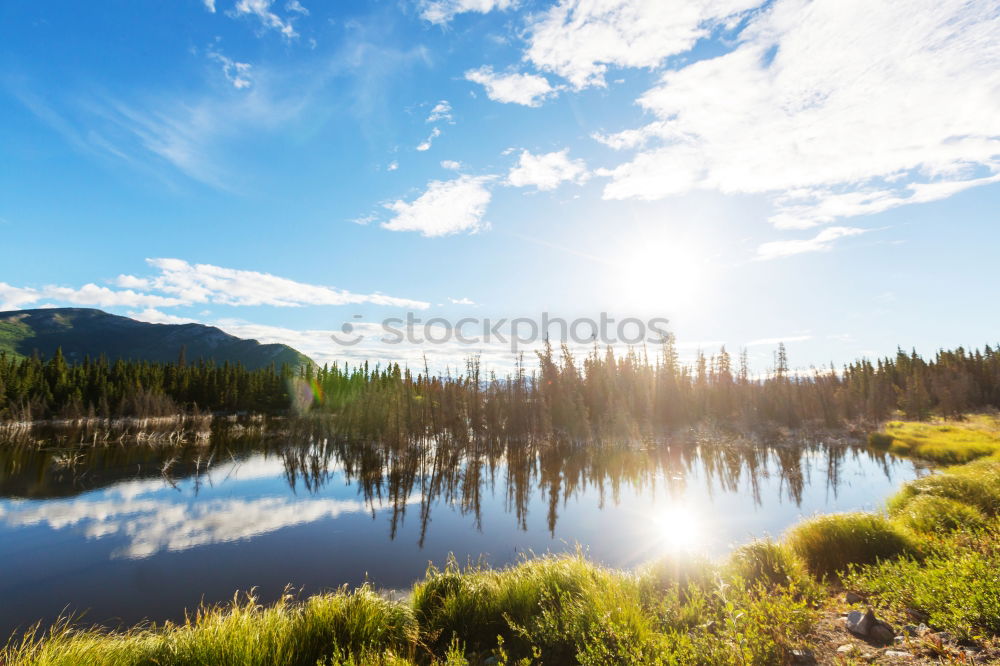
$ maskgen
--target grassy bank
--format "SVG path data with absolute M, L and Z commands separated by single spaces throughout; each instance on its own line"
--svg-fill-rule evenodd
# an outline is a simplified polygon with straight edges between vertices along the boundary
M 429 570 L 405 601 L 389 601 L 366 587 L 297 600 L 290 597 L 266 607 L 247 597 L 224 606 L 204 608 L 185 623 L 112 632 L 78 629 L 64 624 L 43 635 L 31 635 L 0 652 L 0 664 L 415 664 L 668 664 L 792 664 L 809 647 L 823 660 L 825 647 L 815 626 L 845 610 L 838 593 L 847 588 L 896 625 L 924 621 L 932 630 L 945 631 L 990 659 L 1000 624 L 1000 454 L 976 444 L 995 422 L 984 417 L 966 424 L 889 424 L 889 448 L 911 436 L 909 453 L 971 461 L 909 483 L 888 501 L 884 514 L 855 513 L 820 516 L 796 524 L 780 542 L 760 541 L 743 546 L 719 563 L 682 556 L 668 558 L 630 572 L 598 566 L 581 554 L 532 558 L 505 569 L 447 567 Z M 932 639 L 908 641 L 896 648 L 933 658 L 963 655 L 959 645 Z M 841 623 L 837 623 L 835 640 L 849 639 Z

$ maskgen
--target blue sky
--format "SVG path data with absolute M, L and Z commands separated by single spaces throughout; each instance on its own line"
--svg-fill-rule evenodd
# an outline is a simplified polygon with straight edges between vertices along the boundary
M 762 371 L 778 338 L 787 341 L 793 365 L 803 367 L 915 346 L 922 351 L 999 341 L 997 249 L 1000 245 L 1000 3 L 995 1 L 719 0 L 452 0 L 353 2 L 250 0 L 108 1 L 98 9 L 84 3 L 15 1 L 0 5 L 0 310 L 76 304 L 161 322 L 188 320 L 215 324 L 237 335 L 291 343 L 319 360 L 385 358 L 412 361 L 424 353 L 453 361 L 478 350 L 500 365 L 511 358 L 503 348 L 458 345 L 387 347 L 377 340 L 375 322 L 413 310 L 423 317 L 597 317 L 668 317 L 685 350 L 747 347 Z M 372 337 L 348 349 L 328 339 L 347 320 Z

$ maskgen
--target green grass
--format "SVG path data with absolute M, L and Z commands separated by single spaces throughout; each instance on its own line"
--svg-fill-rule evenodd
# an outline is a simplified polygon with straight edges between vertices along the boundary
M 357 590 L 314 596 L 301 603 L 286 598 L 271 606 L 263 607 L 251 595 L 224 606 L 205 607 L 183 624 L 168 624 L 159 628 L 140 627 L 124 632 L 77 629 L 67 622 L 61 623 L 44 635 L 30 634 L 0 652 L 0 663 L 72 666 L 94 664 L 113 666 L 139 664 L 175 664 L 256 665 L 283 664 L 312 666 L 325 659 L 329 663 L 368 663 L 387 664 L 404 663 L 414 650 L 415 623 L 409 607 L 382 599 L 368 586 Z
M 881 515 L 857 512 L 817 516 L 799 523 L 788 532 L 786 539 L 789 546 L 805 563 L 810 572 L 817 577 L 837 576 L 853 564 L 872 564 L 881 560 L 917 553 L 919 549 L 915 540 L 902 529 Z
M 962 639 L 1000 634 L 1000 536 L 994 531 L 989 536 L 971 540 L 954 539 L 938 542 L 935 553 L 920 562 L 910 559 L 885 561 L 875 566 L 858 568 L 845 577 L 845 585 L 867 595 L 869 602 L 898 612 L 914 609 L 927 615 L 927 624 L 937 630 L 945 630 Z
M 917 495 L 906 503 L 898 504 L 893 517 L 897 523 L 914 532 L 923 533 L 948 533 L 962 530 L 977 531 L 985 528 L 989 521 L 979 508 L 956 500 L 930 495 Z
M 908 483 L 887 502 L 890 512 L 895 514 L 900 512 L 918 496 L 929 496 L 953 500 L 974 507 L 987 516 L 994 516 L 1000 514 L 1000 461 L 991 457 L 962 465 L 946 468 L 940 473 L 936 473 Z
M 957 464 L 1000 453 L 1000 418 L 990 415 L 973 415 L 960 422 L 948 421 L 929 422 L 901 421 L 888 422 L 883 431 L 869 436 L 869 442 L 872 446 L 885 449 L 897 455 L 918 458 L 941 464 Z
M 932 475 L 908 483 L 887 502 L 893 523 L 912 533 L 926 555 L 920 560 L 910 557 L 886 559 L 869 566 L 854 566 L 844 577 L 844 585 L 867 596 L 869 602 L 900 614 L 915 611 L 926 614 L 928 625 L 937 630 L 945 630 L 964 640 L 1000 635 L 1000 518 L 1000 458 L 992 455 L 961 465 L 947 467 Z M 946 430 L 943 439 L 955 441 Z M 943 450 L 943 445 L 933 450 Z
M 43 635 L 32 635 L 0 652 L 0 664 L 8 665 L 259 664 L 481 664 L 491 657 L 500 663 L 658 664 L 681 663 L 732 664 L 736 654 L 744 664 L 769 664 L 786 662 L 792 648 L 802 646 L 816 616 L 817 588 L 798 581 L 801 570 L 791 566 L 787 576 L 776 575 L 771 556 L 764 557 L 767 566 L 747 565 L 758 558 L 758 549 L 751 549 L 737 562 L 720 564 L 677 557 L 633 571 L 610 570 L 577 555 L 535 557 L 505 569 L 460 568 L 452 562 L 442 570 L 431 569 L 406 601 L 387 601 L 366 587 L 261 607 L 252 597 L 204 609 L 182 624 L 138 628 L 123 632 L 77 629 L 65 622 Z

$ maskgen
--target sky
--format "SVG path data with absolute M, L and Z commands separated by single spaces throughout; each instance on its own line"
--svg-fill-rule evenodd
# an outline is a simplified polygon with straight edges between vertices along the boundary
M 921 352 L 1000 342 L 1000 225 L 1000 2 L 944 0 L 355 0 L 108 0 L 102 3 L 12 0 L 0 6 L 0 310 L 93 307 L 161 324 L 196 320 L 244 337 L 289 343 L 320 362 L 372 360 L 457 367 L 472 353 L 501 368 L 515 357 L 508 341 L 482 341 L 480 320 L 528 319 L 667 318 L 684 355 L 746 347 L 756 370 L 766 370 L 778 341 L 785 341 L 793 367 L 806 368 L 914 348 Z M 409 314 L 448 334 L 463 317 L 467 343 L 388 342 L 380 322 Z

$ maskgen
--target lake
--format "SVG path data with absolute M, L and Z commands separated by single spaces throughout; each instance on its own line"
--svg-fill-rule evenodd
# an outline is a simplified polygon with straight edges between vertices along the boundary
M 496 566 L 514 562 L 525 554 L 584 549 L 590 557 L 611 566 L 630 567 L 679 549 L 718 555 L 755 536 L 778 535 L 801 517 L 826 512 L 877 508 L 900 484 L 923 473 L 913 463 L 842 440 L 820 437 L 758 439 L 699 433 L 643 445 L 574 446 L 549 442 L 482 442 L 455 444 L 423 440 L 401 444 L 341 441 L 315 429 L 284 426 L 272 433 L 262 427 L 218 429 L 181 447 L 160 442 L 79 446 L 80 434 L 0 444 L 0 633 L 9 634 L 35 621 L 50 622 L 62 612 L 84 613 L 84 622 L 112 625 L 183 618 L 184 608 L 231 599 L 236 591 L 256 588 L 263 602 L 276 599 L 289 584 L 306 593 L 369 581 L 381 588 L 406 591 L 432 561 L 441 567 L 452 553 L 460 563 L 482 560 Z

